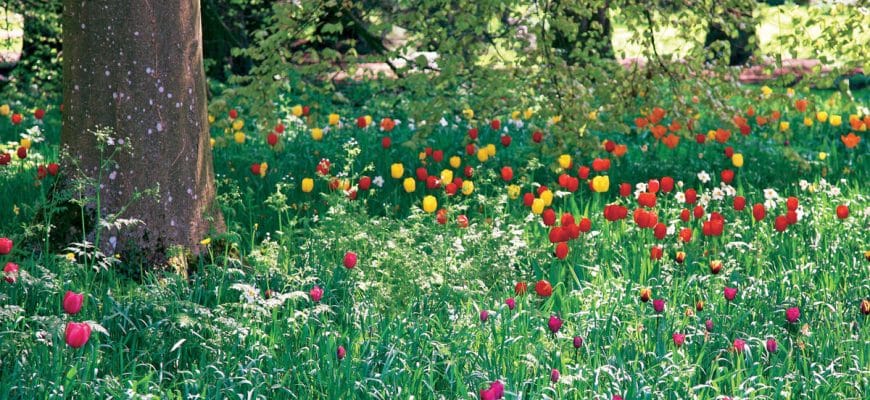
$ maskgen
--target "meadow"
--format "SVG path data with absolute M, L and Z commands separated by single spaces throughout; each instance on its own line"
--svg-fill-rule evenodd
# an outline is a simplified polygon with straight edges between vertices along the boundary
M 751 86 L 750 96 L 728 100 L 741 111 L 725 124 L 702 107 L 690 120 L 679 120 L 666 100 L 628 116 L 631 133 L 593 132 L 600 140 L 593 152 L 570 148 L 549 131 L 561 121 L 530 108 L 499 115 L 478 115 L 473 109 L 450 110 L 424 140 L 414 136 L 421 124 L 385 109 L 362 109 L 284 99 L 272 121 L 257 121 L 230 101 L 212 105 L 209 118 L 218 191 L 228 233 L 201 238 L 208 250 L 189 264 L 179 261 L 152 272 L 116 253 L 96 257 L 91 249 L 53 239 L 51 215 L 56 217 L 60 119 L 60 105 L 24 95 L 0 107 L 0 255 L 5 279 L 0 284 L 0 397 L 93 398 L 657 399 L 662 398 L 737 399 L 861 399 L 870 397 L 870 207 L 867 128 L 870 93 L 772 88 Z M 586 119 L 606 122 L 615 116 L 592 113 Z

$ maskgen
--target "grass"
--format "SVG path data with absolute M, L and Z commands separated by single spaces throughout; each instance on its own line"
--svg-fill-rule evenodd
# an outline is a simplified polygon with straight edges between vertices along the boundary
M 332 127 L 319 142 L 311 138 L 310 127 L 327 127 L 327 110 L 306 120 L 291 115 L 289 102 L 277 116 L 287 128 L 274 149 L 264 142 L 269 127 L 256 134 L 257 121 L 245 120 L 246 142 L 237 144 L 231 118 L 217 108 L 212 133 L 220 199 L 229 233 L 211 238 L 210 251 L 194 265 L 189 279 L 164 271 L 138 277 L 138 267 L 121 257 L 121 264 L 105 270 L 64 252 L 45 252 L 41 225 L 33 222 L 54 178 L 35 179 L 36 166 L 56 159 L 59 112 L 50 104 L 42 125 L 29 118 L 20 127 L 0 118 L 0 136 L 13 153 L 24 127 L 41 126 L 47 140 L 33 145 L 29 159 L 0 168 L 0 184 L 8 195 L 0 196 L 0 235 L 15 239 L 15 251 L 0 260 L 21 265 L 16 283 L 0 282 L 0 393 L 10 397 L 313 398 L 475 398 L 495 380 L 505 383 L 505 398 L 598 399 L 623 398 L 867 398 L 870 387 L 870 321 L 861 311 L 861 301 L 870 295 L 867 218 L 868 140 L 864 130 L 857 148 L 846 148 L 839 137 L 848 133 L 848 116 L 867 106 L 822 92 L 798 93 L 811 101 L 806 114 L 794 109 L 794 98 L 778 93 L 733 100 L 768 117 L 776 109 L 791 126 L 786 132 L 750 117 L 751 135 L 697 144 L 689 134 L 671 151 L 644 129 L 629 135 L 595 132 L 629 148 L 624 156 L 559 149 L 553 136 L 532 143 L 532 125 L 547 126 L 533 117 L 520 128 L 502 116 L 502 129 L 492 130 L 488 116 L 451 119 L 424 144 L 446 154 L 441 162 L 401 144 L 413 134 L 410 121 L 401 121 L 390 134 L 378 130 L 377 122 L 391 114 L 374 115 L 375 126 L 356 128 L 357 110 L 341 110 L 341 127 Z M 658 192 L 654 213 L 675 231 L 659 241 L 629 218 L 609 223 L 603 216 L 604 205 L 614 203 L 637 209 L 637 200 L 619 196 L 619 183 L 639 184 L 668 175 L 684 185 L 669 193 Z M 557 260 L 541 217 L 523 205 L 523 193 L 535 192 L 540 184 L 556 192 L 551 206 L 558 219 L 564 213 L 591 220 L 591 230 L 568 242 L 568 257 Z M 436 176 L 446 169 L 461 177 L 465 165 L 474 167 L 473 193 L 449 196 L 418 181 L 412 194 L 389 175 L 393 163 L 403 163 L 406 178 L 420 166 Z M 610 176 L 610 190 L 594 194 L 582 181 L 574 194 L 559 187 L 560 166 L 551 149 L 573 156 L 572 176 L 599 156 L 612 159 L 610 171 L 591 173 Z M 95 332 L 80 350 L 66 346 L 63 331 L 67 321 L 90 321 Z M 485 162 L 465 153 L 468 126 L 480 127 L 479 147 L 495 144 L 495 154 Z M 676 193 L 695 187 L 704 205 L 702 218 L 680 219 L 684 204 Z M 356 186 L 361 175 L 384 180 L 350 201 L 345 191 L 328 189 L 333 179 Z M 800 220 L 781 233 L 774 228 L 776 216 L 786 216 L 788 196 L 798 198 Z M 66 289 L 86 294 L 81 314 L 65 315 L 60 303 Z M 703 223 L 714 210 L 727 220 L 723 236 L 703 236 Z M 447 211 L 446 225 L 421 209 L 422 197 L 431 193 Z M 638 295 L 643 287 L 667 304 L 660 315 Z M 843 116 L 840 127 L 816 119 L 816 110 Z M 746 160 L 740 169 L 721 154 L 730 146 Z M 323 157 L 332 161 L 329 177 L 318 177 L 314 169 Z M 755 203 L 768 203 L 766 218 L 757 222 L 750 211 Z M 552 296 L 535 295 L 538 280 L 552 283 Z M 359 261 L 353 269 L 343 267 L 345 252 L 355 252 Z M 737 173 L 731 185 L 724 185 L 719 173 L 727 168 Z M 731 207 L 734 195 L 747 197 L 747 211 Z M 702 117 L 697 132 L 723 127 Z M 252 175 L 249 166 L 267 162 L 266 175 Z M 786 308 L 799 307 L 800 319 L 786 322 Z M 555 334 L 547 327 L 553 315 L 565 323 Z M 312 193 L 300 189 L 303 177 L 316 180 Z M 834 209 L 848 204 L 850 217 L 838 220 Z M 510 184 L 500 177 L 504 165 L 514 169 Z M 733 302 L 723 297 L 726 286 L 739 289 Z M 656 261 L 649 256 L 653 246 L 661 246 L 664 256 Z M 317 302 L 309 293 L 316 284 L 325 291 Z M 677 237 L 682 228 L 693 229 L 688 243 Z M 687 334 L 685 345 L 675 346 L 673 333 Z M 509 148 L 498 144 L 503 133 L 514 137 Z M 775 354 L 764 349 L 771 337 L 779 343 Z M 725 264 L 719 275 L 710 272 L 714 260 Z M 514 292 L 519 281 L 528 282 L 527 294 Z M 389 134 L 394 146 L 384 150 L 381 139 Z M 15 111 L 29 112 L 33 105 L 13 104 Z M 746 351 L 733 350 L 737 339 L 746 341 Z M 518 185 L 519 198 L 508 196 L 511 184 Z M 553 368 L 562 374 L 558 383 L 550 382 Z M 453 155 L 460 157 L 460 168 L 448 165 Z M 461 214 L 470 220 L 465 229 L 457 221 Z M 682 264 L 675 261 L 678 250 L 687 254 Z M 815 121 L 812 127 L 803 126 L 804 116 Z M 584 340 L 575 350 L 574 335 Z M 515 297 L 514 311 L 505 303 Z

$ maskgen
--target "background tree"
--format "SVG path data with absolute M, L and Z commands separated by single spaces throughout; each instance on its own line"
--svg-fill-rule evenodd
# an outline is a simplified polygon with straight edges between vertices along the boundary
M 153 2 L 138 0 L 119 2 L 107 0 L 89 1 L 65 0 L 63 13 L 64 69 L 64 108 L 62 143 L 69 151 L 70 164 L 77 164 L 85 177 L 100 177 L 101 188 L 87 207 L 87 219 L 104 219 L 110 222 L 120 217 L 138 219 L 145 222 L 130 229 L 109 231 L 93 239 L 104 249 L 117 253 L 132 254 L 141 252 L 149 261 L 160 260 L 168 248 L 178 245 L 193 249 L 213 229 L 221 229 L 223 225 L 221 215 L 214 205 L 215 190 L 208 134 L 206 85 L 203 67 L 200 4 L 198 0 L 180 0 Z M 90 133 L 100 127 L 111 128 L 113 139 L 101 139 Z M 106 154 L 114 154 L 112 168 L 101 175 L 100 167 Z M 121 145 L 130 147 L 130 152 L 99 151 Z M 139 197 L 148 190 L 154 190 L 158 195 Z

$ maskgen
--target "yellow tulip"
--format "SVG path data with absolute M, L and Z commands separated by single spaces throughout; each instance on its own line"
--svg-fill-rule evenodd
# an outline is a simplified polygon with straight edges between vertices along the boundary
M 0 106 L 0 115 L 4 116 L 8 116 L 11 112 L 10 106 L 7 104 L 2 104 L 4 105 Z
M 495 156 L 496 152 L 496 148 L 494 144 L 488 144 L 485 148 L 487 152 L 488 156 L 491 156 L 489 157 Z
M 820 111 L 816 113 L 816 117 L 819 122 L 823 123 L 827 121 L 828 117 L 828 113 L 824 111 Z
M 404 190 L 408 193 L 413 193 L 416 189 L 416 183 L 413 177 L 408 177 L 404 179 L 403 184 Z
M 364 118 L 366 122 L 366 126 L 370 126 L 372 122 L 372 117 L 369 115 L 365 115 Z
M 521 115 L 520 111 L 513 111 L 511 114 L 511 119 L 516 120 L 520 119 L 520 115 Z
M 823 152 L 820 152 L 818 155 L 819 160 L 820 160 L 824 161 L 827 157 L 827 153 Z
M 211 138 L 209 139 L 210 147 L 213 148 L 214 148 L 214 146 L 216 142 L 217 141 L 213 138 Z
M 593 190 L 599 193 L 608 192 L 610 184 L 609 176 L 595 176 L 592 181 Z
M 795 95 L 795 90 L 792 88 L 787 88 L 787 96 L 792 97 Z
M 539 198 L 535 199 L 534 198 L 531 209 L 533 213 L 538 215 L 542 213 L 544 209 L 545 205 L 544 201 L 542 199 Z
M 835 127 L 841 126 L 842 122 L 842 117 L 839 115 L 835 114 L 830 116 L 830 124 Z
M 296 105 L 291 108 L 291 113 L 296 117 L 301 117 L 303 114 L 303 107 L 300 105 Z
M 521 190 L 521 189 L 518 185 L 512 184 L 507 187 L 507 192 L 510 199 L 514 200 L 518 198 L 520 194 Z
M 454 156 L 449 159 L 449 163 L 452 168 L 459 168 L 461 165 L 461 157 L 457 156 Z
M 471 109 L 470 108 L 466 108 L 462 112 L 466 119 L 472 119 L 474 116 L 474 111 Z
M 534 111 L 530 108 L 527 108 L 523 113 L 524 120 L 525 119 L 530 119 L 533 115 Z
M 764 97 L 768 97 L 772 94 L 773 90 L 769 87 L 765 85 L 761 89 L 762 93 Z
M 553 200 L 553 192 L 549 190 L 544 190 L 539 196 L 539 198 L 543 201 L 545 206 L 549 206 L 552 204 Z
M 246 136 L 245 135 L 243 132 L 237 131 L 234 135 L 234 141 L 239 144 L 243 144 L 245 141 Z
M 489 157 L 489 155 L 486 149 L 482 148 L 478 150 L 477 155 L 478 160 L 482 163 L 487 161 Z
M 712 130 L 710 130 L 709 132 L 708 130 L 707 136 L 708 140 L 715 140 L 716 136 L 716 132 Z
M 790 124 L 789 122 L 785 121 L 781 121 L 779 127 L 780 131 L 783 132 L 789 130 Z
M 268 169 L 268 163 L 264 162 L 260 164 L 260 175 L 261 177 L 265 177 L 267 169 Z
M 215 118 L 214 115 L 209 114 L 208 117 L 208 122 L 209 124 L 213 124 L 215 122 Z
M 559 116 L 553 116 L 550 121 L 552 125 L 553 124 L 556 124 L 560 122 L 562 118 L 560 114 Z
M 430 195 L 428 195 L 424 197 L 422 202 L 423 210 L 428 213 L 432 213 L 436 211 L 438 205 L 437 200 L 434 196 Z
M 588 119 L 593 120 L 593 121 L 597 120 L 598 116 L 597 111 L 592 111 L 588 113 Z
M 313 190 L 314 186 L 314 180 L 311 178 L 304 178 L 301 183 L 301 187 L 302 191 L 306 193 L 310 193 Z
M 467 196 L 472 194 L 474 190 L 474 183 L 471 181 L 464 181 L 462 185 L 462 193 Z
M 810 127 L 812 126 L 814 122 L 812 118 L 808 117 L 805 117 L 803 122 L 805 126 Z
M 427 157 L 426 153 L 422 151 L 418 153 L 418 157 L 421 162 L 422 161 L 426 159 Z
M 739 168 L 743 166 L 744 164 L 744 159 L 742 154 L 740 153 L 735 153 L 737 154 L 733 154 L 731 158 L 732 164 L 734 167 Z
M 559 156 L 558 161 L 560 167 L 567 170 L 571 166 L 572 160 L 571 156 L 567 154 L 563 154 Z
M 317 141 L 321 141 L 323 139 L 324 133 L 323 135 L 323 130 L 320 128 L 313 128 L 311 131 L 311 136 L 313 140 Z
M 440 177 L 443 184 L 446 185 L 452 182 L 453 182 L 454 176 L 453 171 L 449 169 L 445 169 L 441 171 Z
M 399 163 L 395 163 L 393 164 L 392 164 L 390 169 L 391 173 L 391 177 L 395 179 L 401 179 L 404 174 L 404 169 L 403 164 Z
M 232 126 L 233 130 L 237 131 L 241 131 L 243 129 L 244 125 L 244 121 L 240 119 L 236 119 L 233 123 Z
M 338 124 L 340 120 L 340 116 L 337 114 L 333 113 L 328 116 L 328 121 L 329 125 L 338 125 Z
M 25 148 L 29 150 L 31 147 L 32 143 L 30 139 L 28 138 L 22 138 L 20 141 L 20 146 Z

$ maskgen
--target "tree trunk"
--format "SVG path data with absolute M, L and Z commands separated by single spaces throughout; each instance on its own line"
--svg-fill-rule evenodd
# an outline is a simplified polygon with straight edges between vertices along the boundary
M 208 131 L 206 85 L 203 67 L 200 5 L 198 0 L 125 0 L 64 0 L 63 19 L 63 42 L 64 110 L 61 140 L 71 158 L 67 165 L 79 164 L 79 173 L 89 177 L 101 176 L 99 203 L 90 205 L 88 212 L 96 214 L 97 207 L 102 218 L 124 212 L 118 217 L 140 219 L 143 224 L 95 235 L 100 247 L 116 254 L 134 254 L 149 262 L 162 262 L 169 247 L 180 246 L 199 252 L 199 242 L 213 230 L 223 230 L 223 220 L 215 201 L 215 189 Z M 123 140 L 133 151 L 116 153 L 115 164 L 99 175 L 101 157 L 96 136 L 89 132 L 99 127 L 112 128 L 115 147 Z M 157 189 L 157 196 L 135 197 L 145 191 Z M 110 142 L 105 153 L 110 153 L 114 147 Z
M 755 26 L 752 17 L 753 12 L 751 3 L 747 2 L 740 7 L 731 8 L 726 10 L 737 24 L 738 33 L 736 37 L 731 37 L 723 28 L 720 24 L 711 21 L 708 26 L 708 31 L 705 38 L 705 47 L 710 47 L 714 42 L 721 41 L 727 41 L 730 52 L 727 65 L 734 66 L 744 65 L 749 60 L 753 53 L 754 47 L 749 40 L 755 36 Z M 717 52 L 713 57 L 717 59 L 725 56 Z

